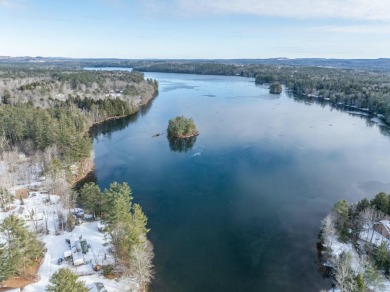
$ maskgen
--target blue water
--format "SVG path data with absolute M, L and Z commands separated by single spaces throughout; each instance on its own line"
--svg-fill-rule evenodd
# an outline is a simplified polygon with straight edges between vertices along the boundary
M 161 92 L 151 104 L 136 116 L 104 125 L 94 140 L 96 176 L 101 187 L 107 187 L 111 181 L 129 182 L 136 202 L 140 203 L 149 219 L 150 236 L 155 248 L 155 276 L 151 291 L 316 291 L 330 287 L 330 281 L 322 277 L 318 270 L 316 243 L 321 220 L 337 200 L 346 199 L 353 202 L 365 196 L 371 197 L 380 191 L 390 191 L 390 165 L 388 129 L 379 127 L 365 118 L 337 110 L 326 104 L 309 103 L 287 96 L 284 92 L 281 96 L 270 95 L 266 87 L 256 86 L 253 78 L 157 73 L 147 73 L 145 77 L 158 79 Z M 168 120 L 178 115 L 194 118 L 200 134 L 195 140 L 185 144 L 171 144 L 165 134 L 152 138 L 155 133 L 165 133 Z

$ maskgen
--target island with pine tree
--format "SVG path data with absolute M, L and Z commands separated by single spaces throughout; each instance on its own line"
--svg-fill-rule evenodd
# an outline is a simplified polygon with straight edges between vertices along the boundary
M 168 137 L 173 138 L 184 139 L 193 137 L 199 135 L 199 131 L 198 131 L 194 122 L 192 118 L 186 118 L 183 116 L 177 116 L 176 118 L 172 119 L 169 120 L 167 132 L 168 133 Z

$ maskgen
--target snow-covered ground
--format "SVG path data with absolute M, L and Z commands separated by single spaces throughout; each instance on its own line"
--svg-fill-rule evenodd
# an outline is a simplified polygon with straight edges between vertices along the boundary
M 356 273 L 360 273 L 365 270 L 364 264 L 364 260 L 359 255 L 356 250 L 351 243 L 343 243 L 338 240 L 337 236 L 329 236 L 326 241 L 327 243 L 327 247 L 330 248 L 333 260 L 337 259 L 342 253 L 349 253 L 351 256 L 351 266 L 352 270 Z M 376 246 L 380 246 L 382 242 L 385 242 L 390 249 L 390 241 L 385 237 L 379 233 L 373 230 L 372 227 L 366 226 L 365 231 L 362 231 L 359 235 L 360 240 L 359 244 L 371 242 Z M 380 284 L 374 287 L 368 287 L 374 290 L 370 290 L 372 291 L 390 292 L 390 280 L 383 276 L 381 279 Z M 325 265 L 334 266 L 334 263 L 329 262 Z M 336 292 L 341 290 L 335 289 L 329 291 Z
M 0 221 L 12 214 L 17 214 L 21 207 L 27 210 L 34 210 L 34 213 L 43 213 L 42 220 L 36 220 L 37 224 L 27 219 L 26 224 L 30 227 L 31 231 L 35 231 L 35 225 L 39 226 L 39 230 L 44 228 L 47 217 L 49 235 L 39 234 L 39 240 L 44 243 L 47 250 L 38 271 L 39 281 L 25 287 L 22 291 L 35 292 L 44 291 L 52 275 L 61 268 L 68 267 L 81 277 L 78 278 L 87 284 L 91 284 L 95 282 L 102 282 L 108 291 L 137 291 L 138 285 L 135 280 L 123 279 L 106 279 L 101 272 L 95 272 L 92 267 L 96 263 L 100 265 L 114 264 L 114 259 L 109 251 L 109 246 L 106 234 L 98 232 L 98 222 L 84 222 L 74 228 L 72 232 L 62 232 L 58 235 L 55 235 L 59 225 L 58 218 L 58 212 L 62 212 L 66 215 L 68 211 L 64 209 L 58 197 L 53 195 L 50 196 L 51 205 L 46 203 L 48 195 L 35 192 L 35 196 L 24 199 L 24 205 L 20 206 L 20 200 L 15 200 L 15 204 L 16 208 L 7 212 L 0 212 Z M 85 264 L 76 267 L 69 261 L 64 260 L 61 264 L 57 263 L 59 259 L 64 258 L 64 252 L 70 249 L 66 239 L 81 237 L 85 239 L 90 246 L 89 250 L 84 256 Z

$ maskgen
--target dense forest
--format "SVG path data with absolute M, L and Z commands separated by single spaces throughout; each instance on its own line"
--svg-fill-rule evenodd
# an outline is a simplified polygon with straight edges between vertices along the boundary
M 126 116 L 131 114 L 157 94 L 158 88 L 157 80 L 144 79 L 143 73 L 120 71 L 96 71 L 78 70 L 74 71 L 48 70 L 33 70 L 9 68 L 2 68 L 0 72 L 0 94 L 1 98 L 0 111 L 0 152 L 15 148 L 27 154 L 31 154 L 38 150 L 43 151 L 51 146 L 55 146 L 61 161 L 68 163 L 80 161 L 90 155 L 92 145 L 87 130 L 91 125 L 113 117 Z

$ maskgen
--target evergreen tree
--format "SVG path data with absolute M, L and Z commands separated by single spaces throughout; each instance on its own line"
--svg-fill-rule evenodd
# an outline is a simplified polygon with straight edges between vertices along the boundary
M 98 187 L 95 183 L 91 182 L 84 185 L 80 191 L 80 201 L 86 210 L 92 213 L 94 217 L 98 214 L 101 215 L 102 212 L 105 204 L 104 201 L 105 201 L 105 197 L 100 190 L 99 185 Z
M 360 201 L 359 201 L 356 207 L 357 212 L 359 213 L 363 211 L 368 207 L 370 206 L 370 203 L 367 198 L 364 198 Z
M 389 195 L 383 192 L 380 192 L 375 196 L 373 200 L 371 200 L 371 205 L 377 210 L 381 211 L 386 214 L 389 214 L 389 206 L 390 204 Z
M 386 243 L 382 243 L 379 247 L 374 248 L 373 255 L 374 260 L 376 265 L 378 269 L 384 271 L 386 275 L 390 275 L 390 253 L 387 247 Z
M 128 215 L 130 211 L 132 203 L 132 191 L 127 183 L 120 184 L 116 182 L 113 182 L 108 190 L 106 189 L 104 193 L 107 199 L 107 211 L 108 215 L 106 220 L 109 225 L 114 225 L 119 222 L 124 222 L 128 220 Z
M 194 122 L 192 118 L 186 118 L 183 116 L 177 116 L 176 118 L 172 119 L 169 120 L 168 125 L 167 132 L 169 137 L 174 138 L 185 138 L 195 136 L 199 134 L 199 133 Z
M 347 240 L 349 235 L 348 226 L 349 205 L 348 204 L 345 200 L 340 200 L 342 201 L 339 201 L 333 206 L 332 211 L 334 213 L 335 221 L 335 226 L 339 233 L 340 240 L 344 242 Z
M 132 219 L 130 212 L 132 204 L 131 190 L 127 183 L 120 184 L 116 182 L 111 184 L 109 189 L 104 191 L 105 195 L 107 198 L 107 216 L 106 220 L 107 224 L 107 228 L 111 238 L 115 251 L 116 258 L 120 260 L 124 259 L 128 256 L 130 248 L 135 242 L 134 230 L 131 225 Z
M 10 254 L 6 247 L 5 243 L 1 244 L 0 245 L 0 282 L 1 282 L 7 279 L 16 272 L 14 267 L 15 263 L 14 264 L 11 257 L 10 259 Z
M 89 291 L 87 287 L 85 286 L 83 282 L 77 281 L 78 277 L 77 275 L 73 273 L 70 269 L 66 268 L 62 268 L 57 272 L 53 274 L 49 281 L 51 283 L 47 286 L 46 291 L 57 292 L 87 292 Z
M 29 232 L 25 224 L 21 219 L 14 215 L 11 215 L 3 220 L 3 221 L 0 225 L 0 233 L 6 241 L 5 250 L 5 254 L 7 261 L 7 268 L 12 271 L 12 274 L 23 274 L 29 266 L 33 265 L 39 257 L 42 257 L 43 253 L 43 248 L 41 243 L 37 239 L 35 235 Z
M 132 225 L 135 232 L 135 236 L 139 237 L 145 235 L 150 231 L 146 227 L 147 223 L 147 219 L 148 220 L 146 216 L 143 212 L 141 206 L 138 204 L 134 204 L 133 208 L 132 209 Z
M 366 291 L 366 286 L 363 275 L 360 272 L 356 277 L 357 288 L 357 292 L 362 292 Z
M 147 218 L 138 204 L 132 204 L 132 199 L 131 190 L 127 183 L 119 184 L 115 182 L 111 184 L 109 189 L 104 191 L 104 194 L 107 199 L 107 215 L 106 219 L 108 232 L 111 238 L 111 242 L 114 248 L 115 258 L 122 264 L 133 271 L 137 271 L 137 275 L 142 283 L 143 286 L 150 281 L 152 274 L 152 270 L 153 247 L 147 242 L 146 235 L 149 230 L 146 228 L 147 222 Z M 92 185 L 87 187 L 93 187 Z

